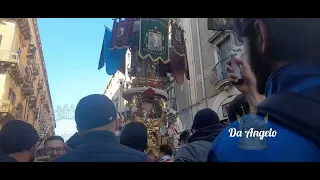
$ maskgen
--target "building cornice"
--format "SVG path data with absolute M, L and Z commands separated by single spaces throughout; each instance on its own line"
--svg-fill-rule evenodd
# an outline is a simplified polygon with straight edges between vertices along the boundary
M 104 91 L 104 95 L 106 92 L 109 88 L 113 79 L 114 77 L 115 79 L 115 73 L 114 76 L 113 74 L 111 78 L 110 78 Z
M 49 98 L 50 102 L 50 106 L 53 111 L 54 111 L 53 105 L 52 102 L 50 90 L 49 86 L 47 73 L 45 63 L 43 54 L 41 41 L 40 36 L 39 30 L 38 28 L 37 19 L 35 18 L 31 18 L 32 22 L 32 26 L 33 26 L 36 37 L 36 41 L 38 49 L 40 56 L 41 62 L 41 66 L 43 70 L 45 82 Z

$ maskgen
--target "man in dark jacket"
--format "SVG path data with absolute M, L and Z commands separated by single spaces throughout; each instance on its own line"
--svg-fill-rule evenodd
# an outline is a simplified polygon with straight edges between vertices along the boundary
M 80 145 L 81 138 L 78 132 L 77 132 L 67 140 L 66 143 L 65 143 L 68 149 L 71 150 L 78 146 L 79 145 Z
M 184 131 L 180 134 L 179 141 L 179 146 L 181 146 L 188 143 L 188 140 L 191 135 L 192 134 L 188 131 L 190 130 L 186 130 Z
M 76 146 L 72 151 L 55 159 L 56 162 L 147 162 L 147 156 L 143 153 L 120 144 L 115 136 L 117 113 L 113 103 L 109 98 L 104 95 L 94 94 L 85 97 L 80 100 L 76 108 L 75 115 L 75 119 L 81 138 L 80 145 Z
M 236 62 L 242 66 L 242 84 L 234 75 L 231 66 L 227 67 L 229 74 L 229 81 L 233 83 L 246 96 L 250 106 L 254 109 L 259 104 L 258 109 L 266 102 L 274 97 L 281 98 L 290 96 L 293 99 L 297 97 L 308 101 L 311 100 L 314 102 L 314 107 L 301 107 L 301 103 L 293 102 L 283 100 L 283 106 L 269 106 L 279 108 L 279 110 L 290 107 L 290 113 L 281 113 L 277 116 L 295 114 L 292 118 L 288 118 L 283 121 L 278 116 L 269 117 L 265 129 L 276 131 L 276 136 L 252 139 L 244 135 L 240 137 L 230 137 L 229 128 L 237 129 L 244 126 L 245 120 L 249 120 L 253 117 L 249 115 L 242 118 L 242 125 L 237 120 L 232 124 L 219 135 L 214 142 L 211 150 L 212 156 L 210 161 L 221 162 L 309 162 L 320 161 L 320 148 L 311 136 L 307 137 L 301 130 L 304 126 L 299 125 L 307 122 L 314 123 L 304 132 L 310 132 L 319 137 L 318 132 L 313 130 L 319 127 L 319 118 L 313 118 L 310 114 L 320 114 L 312 110 L 318 109 L 319 107 L 320 95 L 319 91 L 320 83 L 320 53 L 319 49 L 320 43 L 320 37 L 319 33 L 320 23 L 320 19 L 314 18 L 237 18 L 235 21 L 235 27 L 238 37 L 244 40 L 249 52 L 249 61 L 250 67 L 244 60 L 236 59 Z M 259 94 L 264 94 L 268 98 L 260 104 Z M 264 118 L 257 113 L 255 120 L 262 122 Z M 300 115 L 300 119 L 295 118 L 296 115 Z M 302 108 L 304 112 L 296 114 L 296 112 L 301 112 Z M 251 68 L 255 78 L 252 77 Z
M 0 162 L 18 162 L 15 158 L 11 157 L 5 153 L 1 150 L 0 151 Z
M 214 111 L 208 108 L 206 108 L 197 112 L 194 118 L 192 128 L 193 134 L 188 138 L 188 143 L 180 147 L 177 152 L 175 156 L 174 162 L 207 162 L 208 155 L 211 147 L 214 140 L 219 134 L 223 129 L 225 125 L 221 124 L 218 116 Z
M 36 154 L 37 143 L 39 140 L 39 136 L 35 128 L 30 124 L 26 122 L 19 120 L 11 120 L 5 124 L 2 128 L 0 132 L 0 162 L 33 162 Z

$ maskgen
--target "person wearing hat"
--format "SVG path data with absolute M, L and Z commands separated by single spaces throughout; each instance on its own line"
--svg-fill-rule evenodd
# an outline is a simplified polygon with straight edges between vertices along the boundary
M 224 128 L 224 125 L 220 123 L 220 120 L 216 112 L 208 108 L 206 108 L 197 112 L 195 116 L 193 121 L 192 130 L 193 134 L 188 138 L 188 143 L 180 147 L 175 155 L 174 162 L 207 162 L 207 158 L 213 142 L 214 140 Z
M 131 122 L 127 124 L 122 131 L 120 137 L 120 144 L 124 145 L 133 149 L 143 152 L 147 149 L 148 138 L 147 135 L 147 128 L 143 123 L 139 122 Z
M 143 153 L 120 144 L 115 135 L 117 124 L 117 114 L 116 109 L 112 101 L 107 96 L 98 94 L 92 94 L 81 99 L 78 104 L 75 111 L 75 119 L 81 140 L 77 146 L 70 152 L 55 159 L 54 162 L 147 162 L 147 156 Z
M 179 140 L 179 146 L 181 146 L 188 143 L 188 140 L 191 135 L 191 131 L 190 133 L 189 130 L 187 130 L 183 131 L 180 135 Z
M 36 154 L 36 150 L 37 144 L 39 140 L 39 136 L 35 128 L 30 124 L 21 120 L 11 120 L 5 124 L 2 128 L 0 132 L 0 162 L 33 162 Z

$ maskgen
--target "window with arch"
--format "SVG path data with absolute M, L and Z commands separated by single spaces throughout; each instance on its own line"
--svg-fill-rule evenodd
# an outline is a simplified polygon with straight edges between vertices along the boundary
M 20 120 L 22 119 L 23 107 L 23 106 L 20 102 L 17 107 L 17 119 Z

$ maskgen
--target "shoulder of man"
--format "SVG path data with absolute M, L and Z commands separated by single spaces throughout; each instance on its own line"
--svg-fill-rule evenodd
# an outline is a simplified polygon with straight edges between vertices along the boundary
M 0 153 L 0 162 L 19 162 L 17 160 L 10 156 L 4 153 Z
M 228 149 L 232 146 L 238 146 L 239 140 L 237 137 L 232 138 L 230 135 L 229 130 L 233 128 L 239 130 L 239 122 L 237 121 L 235 121 L 221 131 L 219 135 L 217 136 L 212 144 L 208 157 L 207 161 L 210 162 L 218 162 L 219 160 L 219 153 L 222 152 L 237 151 L 234 149 Z M 233 155 L 235 154 L 233 153 L 232 153 Z
M 284 161 L 288 162 L 293 161 L 319 161 L 320 156 L 314 154 L 315 152 L 319 152 L 319 148 L 314 144 L 295 132 L 289 129 L 274 122 L 270 116 L 269 116 L 267 125 L 266 126 L 267 130 L 271 129 L 275 130 L 277 134 L 275 138 L 271 137 L 267 137 L 267 144 L 268 148 L 261 150 L 257 151 L 253 154 L 247 150 L 243 150 L 239 148 L 239 137 L 230 137 L 230 133 L 229 131 L 232 127 L 239 131 L 239 123 L 240 122 L 236 121 L 222 131 L 213 143 L 208 158 L 208 162 L 227 161 L 239 161 L 243 162 L 248 161 L 255 162 L 253 161 L 265 162 L 269 162 Z M 259 119 L 263 119 L 264 117 L 257 114 L 256 117 Z M 272 153 L 272 156 L 267 155 Z M 286 152 L 284 156 L 284 152 Z
M 118 145 L 122 147 L 120 148 L 123 148 L 127 155 L 129 155 L 135 157 L 135 159 L 139 159 L 143 162 L 149 162 L 148 157 L 144 152 L 141 152 L 137 150 L 130 148 L 121 144 Z
M 184 144 L 186 145 L 181 146 L 178 150 L 174 158 L 174 162 L 198 162 L 197 159 L 197 155 L 193 147 L 189 144 Z

